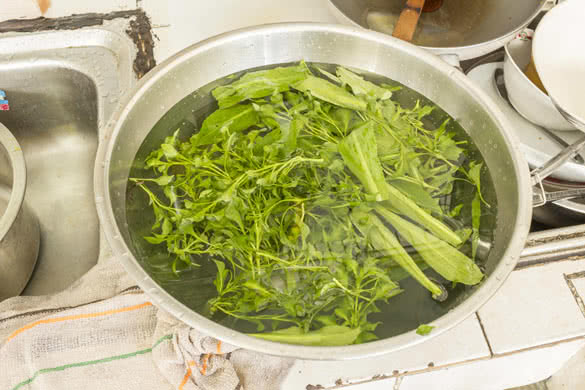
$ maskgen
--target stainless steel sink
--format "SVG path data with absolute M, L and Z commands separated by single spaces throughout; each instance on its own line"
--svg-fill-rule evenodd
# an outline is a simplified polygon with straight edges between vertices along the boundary
M 97 215 L 94 204 L 93 183 L 94 159 L 102 128 L 117 104 L 119 97 L 136 81 L 132 71 L 133 43 L 127 36 L 101 27 L 75 31 L 61 31 L 20 35 L 0 35 L 0 89 L 6 92 L 10 106 L 10 111 L 0 111 L 0 121 L 13 132 L 24 151 L 28 174 L 26 201 L 39 220 L 41 229 L 41 242 L 39 258 L 33 275 L 23 294 L 38 295 L 57 292 L 67 287 L 97 262 L 104 242 L 100 237 Z M 0 165 L 0 177 L 8 167 Z

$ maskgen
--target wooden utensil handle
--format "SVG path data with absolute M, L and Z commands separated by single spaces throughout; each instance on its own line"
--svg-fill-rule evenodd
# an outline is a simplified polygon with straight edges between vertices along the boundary
M 425 0 L 408 0 L 407 3 L 401 13 L 393 31 L 393 36 L 406 41 L 411 41 L 413 37 L 421 13 L 425 3 Z

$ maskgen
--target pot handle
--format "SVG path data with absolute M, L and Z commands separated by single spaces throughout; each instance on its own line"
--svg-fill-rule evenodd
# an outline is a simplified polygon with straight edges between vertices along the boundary
M 541 11 L 550 11 L 553 7 L 557 5 L 558 1 L 559 0 L 546 0 L 542 7 Z
M 566 162 L 577 153 L 585 146 L 585 135 L 582 135 L 579 139 L 569 146 L 561 151 L 555 156 L 549 160 L 542 166 L 532 171 L 531 174 L 532 184 L 537 185 L 544 179 L 554 172 L 558 168 Z
M 448 54 L 439 54 L 438 56 L 444 61 L 448 64 L 463 72 L 463 69 L 461 68 L 459 55 L 450 53 Z
M 548 202 L 554 202 L 562 200 L 572 199 L 577 197 L 581 197 L 585 195 L 585 188 L 578 188 L 574 189 L 564 190 L 552 192 L 545 192 L 543 189 L 537 192 L 533 192 L 533 201 L 534 207 L 538 207 L 547 203 Z
M 542 181 L 582 149 L 585 145 L 585 135 L 582 135 L 579 139 L 552 158 L 539 168 L 534 169 L 531 173 L 531 177 L 532 185 L 538 187 L 540 193 L 535 193 L 533 197 L 533 206 L 538 207 L 544 205 L 547 200 L 546 193 L 543 186 Z

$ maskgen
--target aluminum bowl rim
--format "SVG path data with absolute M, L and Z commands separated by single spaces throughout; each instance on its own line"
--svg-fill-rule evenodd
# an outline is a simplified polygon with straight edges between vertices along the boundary
M 530 182 L 528 166 L 518 147 L 519 143 L 514 136 L 506 119 L 495 103 L 463 74 L 437 57 L 419 47 L 379 33 L 349 26 L 305 22 L 299 23 L 281 23 L 250 27 L 224 33 L 195 44 L 175 54 L 152 70 L 123 98 L 118 110 L 111 118 L 107 126 L 104 141 L 98 147 L 94 177 L 95 199 L 99 218 L 109 243 L 128 273 L 133 277 L 154 303 L 195 329 L 215 338 L 236 346 L 272 355 L 312 360 L 345 360 L 376 356 L 410 347 L 446 331 L 461 322 L 480 308 L 498 289 L 514 268 L 527 238 L 532 212 Z M 109 193 L 109 172 L 111 155 L 125 119 L 141 96 L 149 92 L 150 87 L 179 64 L 211 48 L 252 35 L 291 31 L 304 32 L 321 32 L 345 34 L 402 50 L 453 78 L 453 82 L 461 83 L 469 94 L 476 97 L 483 107 L 498 124 L 514 164 L 513 168 L 519 182 L 516 201 L 519 206 L 514 231 L 502 258 L 492 273 L 473 294 L 446 314 L 431 322 L 437 328 L 427 337 L 418 336 L 414 330 L 388 338 L 363 344 L 334 347 L 321 347 L 301 346 L 271 342 L 252 337 L 223 326 L 201 315 L 185 306 L 161 288 L 139 264 L 126 244 L 116 223 Z

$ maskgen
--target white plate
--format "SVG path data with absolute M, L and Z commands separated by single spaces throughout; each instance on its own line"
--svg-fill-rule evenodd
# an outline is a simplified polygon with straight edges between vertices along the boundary
M 585 0 L 568 0 L 555 7 L 543 17 L 534 34 L 533 47 L 533 55 L 535 66 L 540 77 L 551 98 L 565 111 L 585 125 L 585 36 L 582 26 L 582 22 L 585 15 Z
M 512 128 L 521 143 L 520 147 L 532 169 L 540 166 L 560 152 L 562 148 L 546 134 L 542 128 L 533 124 L 522 117 L 511 107 L 509 103 L 500 96 L 495 86 L 494 75 L 496 69 L 503 68 L 503 63 L 490 63 L 476 67 L 468 75 L 475 83 L 485 91 L 500 108 L 509 121 Z M 557 179 L 574 182 L 585 182 L 585 166 L 571 162 L 566 163 L 551 176 Z M 577 140 L 583 134 L 579 131 L 557 131 L 556 134 L 570 144 Z M 580 154 L 585 158 L 585 153 Z

